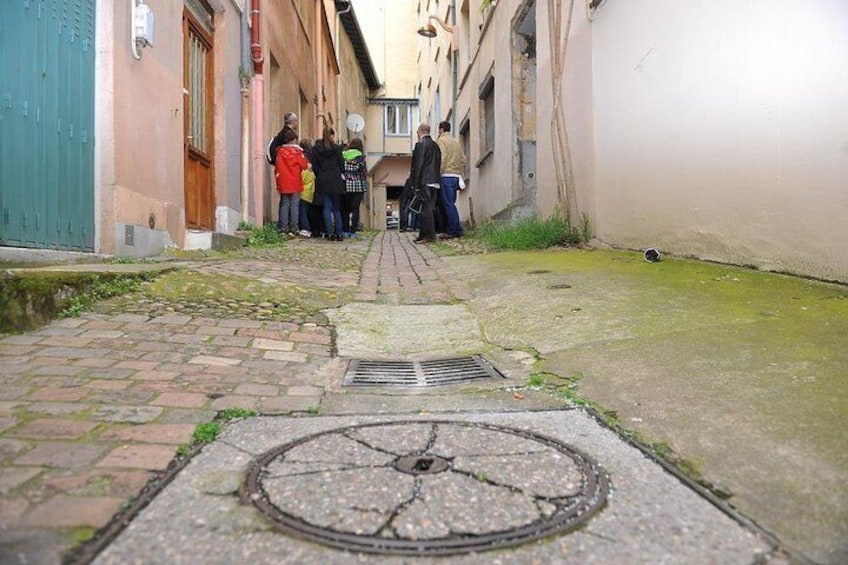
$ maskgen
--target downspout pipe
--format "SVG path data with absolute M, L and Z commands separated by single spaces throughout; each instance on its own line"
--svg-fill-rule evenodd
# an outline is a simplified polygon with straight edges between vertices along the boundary
M 334 39 L 335 43 L 335 52 L 337 58 L 340 52 L 340 46 L 341 42 L 339 25 L 341 16 L 350 12 L 353 8 L 351 0 L 346 0 L 347 6 L 344 10 L 336 12 L 334 25 L 335 29 L 335 35 Z M 340 129 L 343 122 L 343 101 L 341 96 L 337 96 L 336 104 L 337 103 L 336 113 Z M 339 141 L 343 139 L 347 140 L 348 134 L 346 126 L 345 127 L 344 137 L 341 132 L 337 132 L 337 136 Z
M 265 184 L 264 129 L 264 77 L 263 73 L 264 61 L 263 49 L 260 39 L 260 0 L 251 0 L 251 42 L 250 49 L 254 75 L 251 80 L 252 148 L 252 173 L 254 201 L 255 220 L 258 226 L 264 224 L 264 188 Z
M 239 71 L 240 88 L 242 97 L 241 102 L 241 176 L 240 180 L 241 196 L 241 221 L 246 224 L 250 222 L 249 206 L 250 202 L 250 92 L 249 69 L 251 65 L 250 34 L 247 10 L 241 10 L 241 63 Z

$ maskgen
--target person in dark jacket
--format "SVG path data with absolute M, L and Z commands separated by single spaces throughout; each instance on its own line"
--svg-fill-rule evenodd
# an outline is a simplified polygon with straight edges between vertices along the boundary
M 345 189 L 345 183 L 343 175 L 344 165 L 341 146 L 335 143 L 335 131 L 329 127 L 324 127 L 322 139 L 315 143 L 312 153 L 313 161 L 313 168 L 316 178 L 315 193 L 323 207 L 324 231 L 327 238 L 336 241 L 342 241 L 342 223 L 341 202 Z
M 436 205 L 437 191 L 439 187 L 440 179 L 441 153 L 438 144 L 430 137 L 430 126 L 423 122 L 417 129 L 418 141 L 413 150 L 410 177 L 416 197 L 421 201 L 420 224 L 420 231 L 415 243 L 426 243 L 436 241 L 436 236 L 434 217 L 434 212 Z
M 286 143 L 282 140 L 287 131 L 294 131 L 297 135 L 299 127 L 299 120 L 297 115 L 291 112 L 287 112 L 284 117 L 284 124 L 282 128 L 272 140 L 270 141 L 266 151 L 266 159 L 269 164 L 275 165 L 275 162 L 278 148 Z

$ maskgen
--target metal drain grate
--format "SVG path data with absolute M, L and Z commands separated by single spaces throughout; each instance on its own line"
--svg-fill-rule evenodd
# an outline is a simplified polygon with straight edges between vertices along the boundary
M 483 379 L 505 378 L 496 368 L 480 356 L 472 356 L 422 361 L 399 361 L 351 360 L 342 385 L 346 386 L 399 386 L 420 387 L 462 384 Z

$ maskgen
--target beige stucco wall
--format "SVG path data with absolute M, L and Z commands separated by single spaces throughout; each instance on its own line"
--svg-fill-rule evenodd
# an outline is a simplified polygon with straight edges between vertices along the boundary
M 114 33 L 112 45 L 102 46 L 104 55 L 109 55 L 113 66 L 111 81 L 100 90 L 103 97 L 111 98 L 111 114 L 98 114 L 99 129 L 112 130 L 112 154 L 103 157 L 111 161 L 108 165 L 100 161 L 102 166 L 113 170 L 112 178 L 102 177 L 103 184 L 98 187 L 101 204 L 101 250 L 108 253 L 115 250 L 114 226 L 120 223 L 147 227 L 150 213 L 155 215 L 157 229 L 165 229 L 176 244 L 181 245 L 184 237 L 183 148 L 182 41 L 182 3 L 151 0 L 148 4 L 156 15 L 155 46 L 142 49 L 142 60 L 135 60 L 131 51 L 129 32 L 130 6 L 125 2 L 110 3 L 98 2 L 98 11 L 105 11 L 104 18 L 111 16 Z
M 842 0 L 822 0 L 813 3 L 790 0 L 754 0 L 740 4 L 731 0 L 702 0 L 691 2 L 634 0 L 608 3 L 592 25 L 594 44 L 594 117 L 596 137 L 598 236 L 613 244 L 635 248 L 651 247 L 716 260 L 848 281 L 848 103 L 848 4 Z
M 183 121 L 183 2 L 149 0 L 148 4 L 154 13 L 155 27 L 154 45 L 141 49 L 141 60 L 134 59 L 130 44 L 130 5 L 126 2 L 97 2 L 96 103 L 95 190 L 97 226 L 96 247 L 99 252 L 143 255 L 160 251 L 163 244 L 185 244 Z M 238 75 L 240 30 L 238 13 L 232 2 L 212 1 L 216 24 L 214 52 L 215 98 L 214 118 L 215 198 L 220 213 L 218 221 L 235 216 L 240 207 L 240 97 Z M 136 228 L 136 246 L 127 246 L 122 238 L 123 225 Z M 151 215 L 155 220 L 154 229 L 149 228 Z M 224 228 L 231 232 L 235 225 Z

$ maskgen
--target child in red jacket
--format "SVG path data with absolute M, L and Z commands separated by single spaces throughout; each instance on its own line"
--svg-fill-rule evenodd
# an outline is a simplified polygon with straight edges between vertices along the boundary
M 297 134 L 290 128 L 283 133 L 283 145 L 278 148 L 275 163 L 275 179 L 280 198 L 277 227 L 278 232 L 295 236 L 298 231 L 299 206 L 300 194 L 303 190 L 302 171 L 311 168 L 304 155 L 303 150 L 296 142 Z

